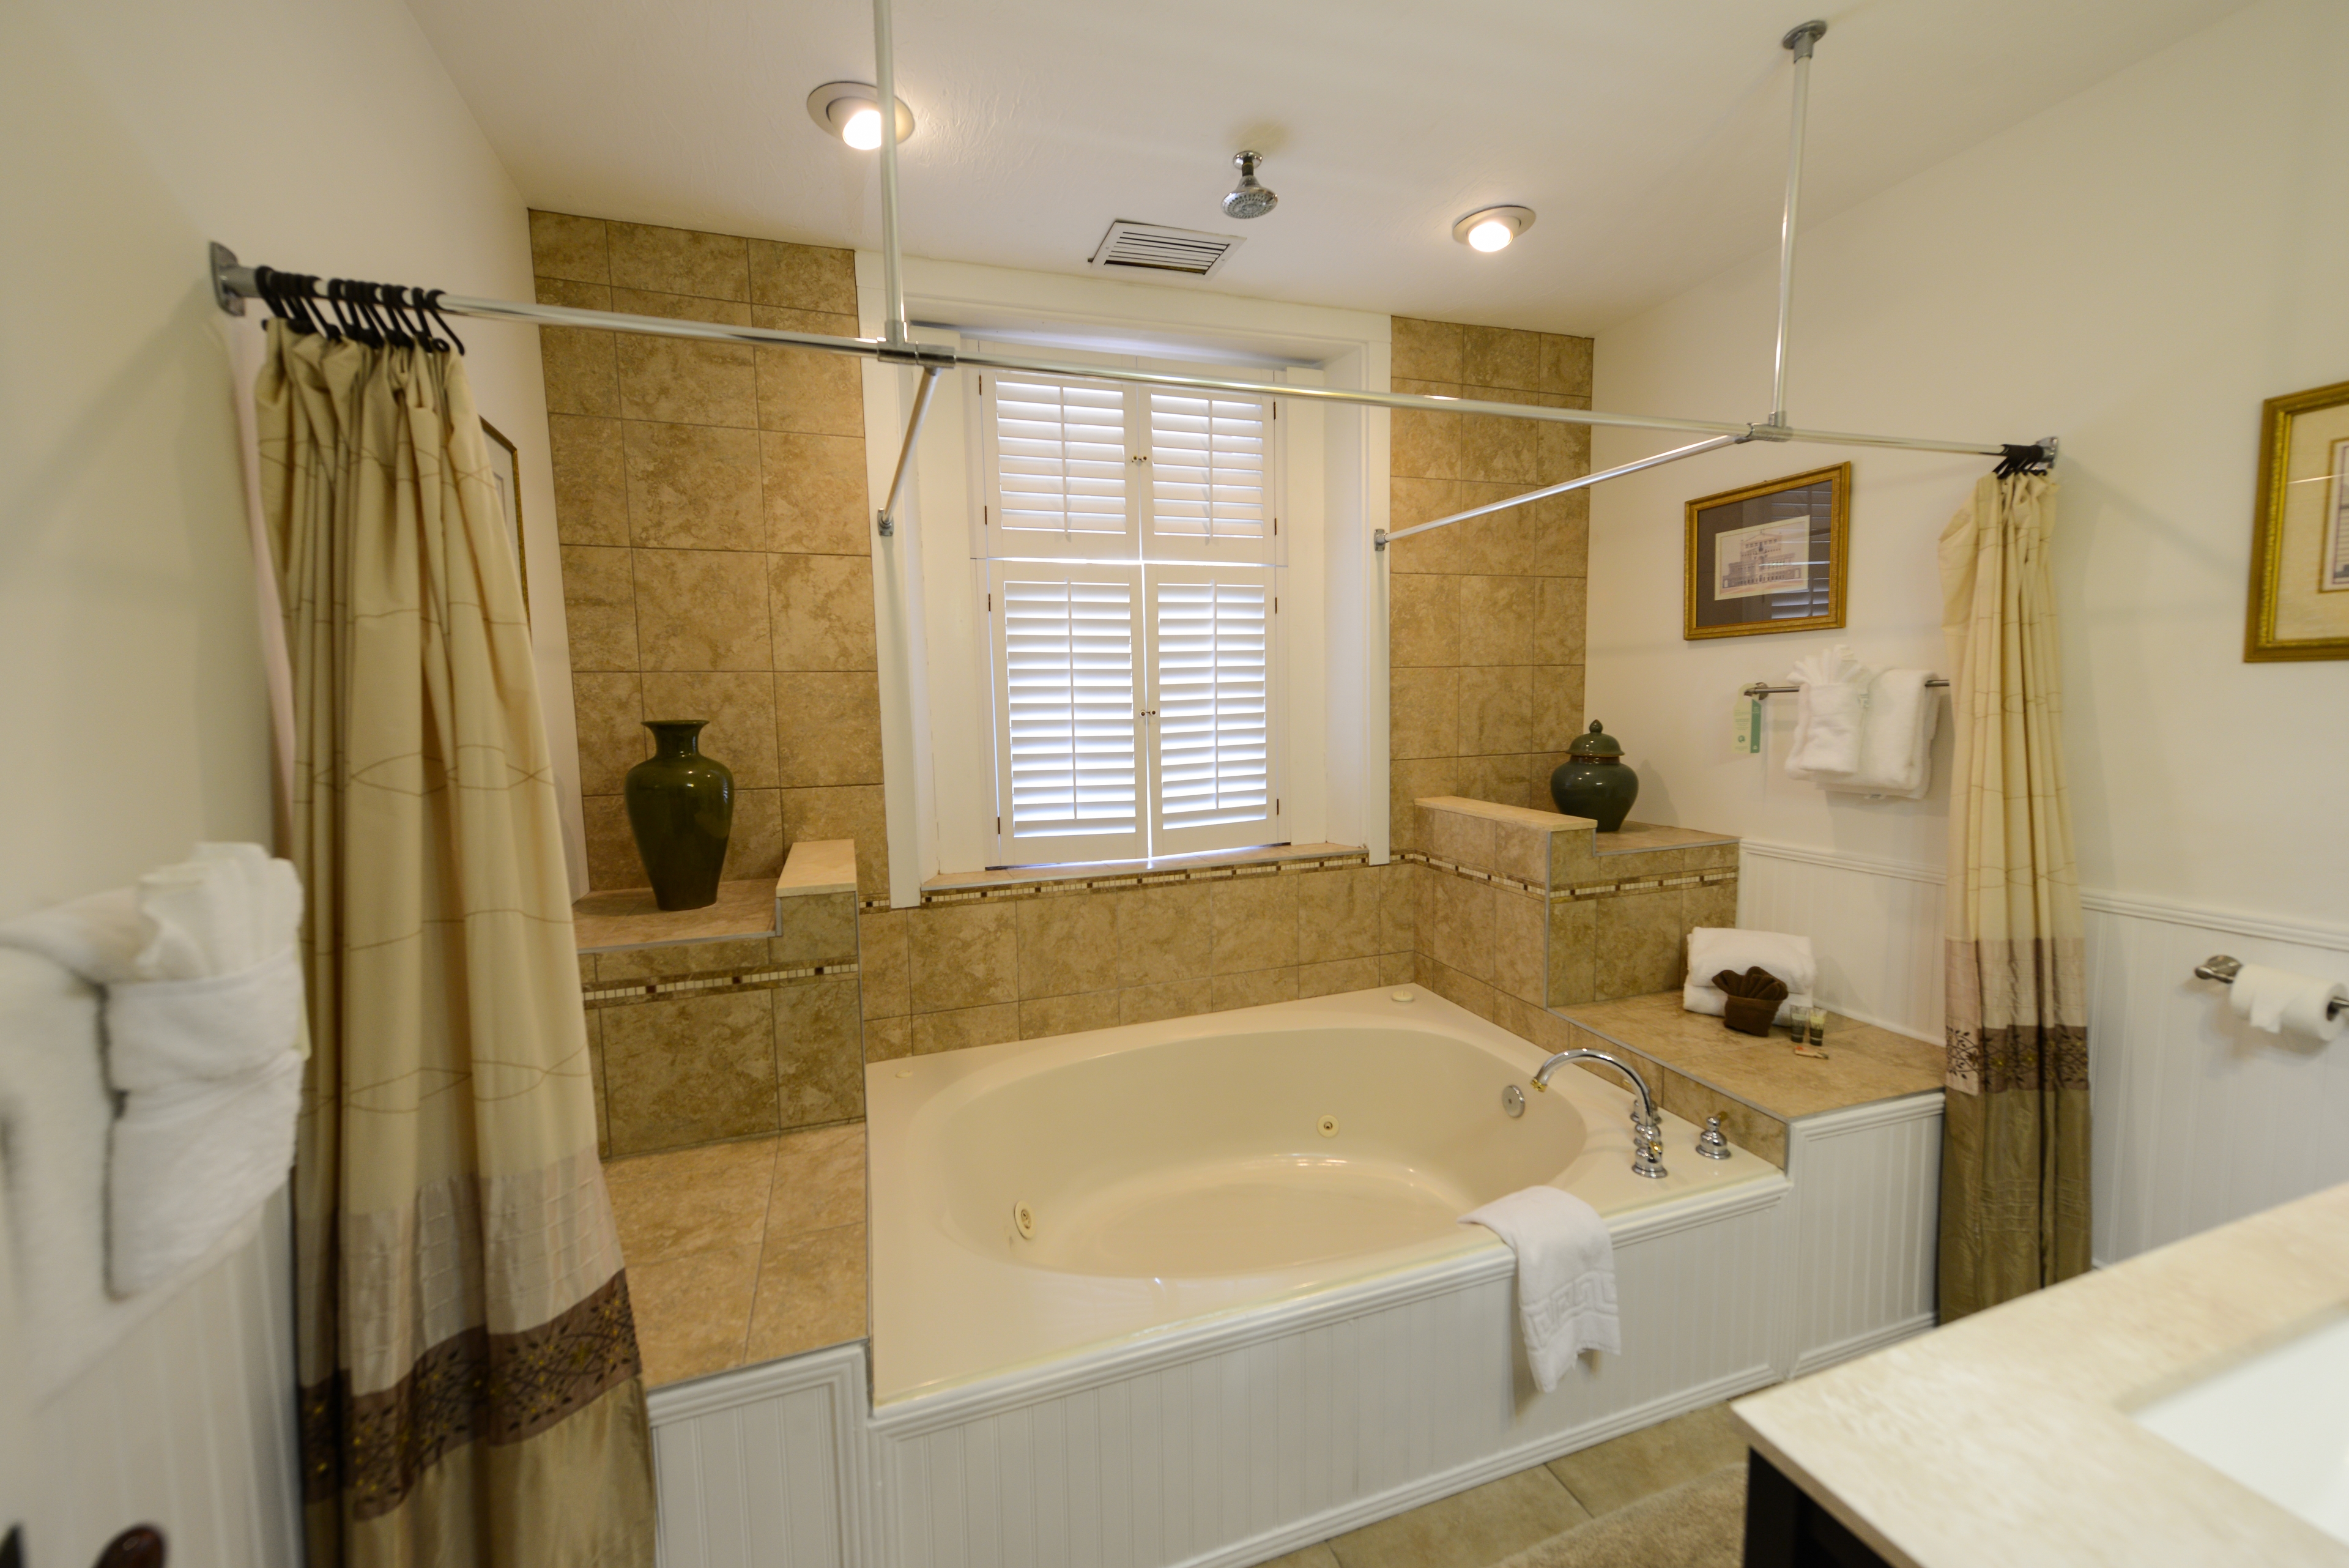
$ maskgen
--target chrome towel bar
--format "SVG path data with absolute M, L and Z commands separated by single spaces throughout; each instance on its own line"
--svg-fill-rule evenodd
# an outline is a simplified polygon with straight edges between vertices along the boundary
M 1775 694 L 1791 694 L 1801 690 L 1799 685 L 1774 685 L 1757 681 L 1740 690 L 1740 694 L 1758 700 Z M 1928 678 L 1924 684 L 1928 687 L 1948 688 L 1951 683 L 1946 679 L 1936 676 Z

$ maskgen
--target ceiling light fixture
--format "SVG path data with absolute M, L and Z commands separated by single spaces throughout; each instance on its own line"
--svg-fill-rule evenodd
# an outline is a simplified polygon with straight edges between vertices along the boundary
M 1479 209 L 1458 219 L 1451 229 L 1454 239 L 1486 254 L 1503 249 L 1532 226 L 1537 217 L 1531 209 L 1515 204 Z
M 828 133 L 838 137 L 854 150 L 870 151 L 879 148 L 883 137 L 877 89 L 869 84 L 837 80 L 822 85 L 809 95 L 806 105 L 812 119 Z M 916 121 L 910 109 L 901 98 L 896 104 L 898 141 L 901 146 L 913 136 Z

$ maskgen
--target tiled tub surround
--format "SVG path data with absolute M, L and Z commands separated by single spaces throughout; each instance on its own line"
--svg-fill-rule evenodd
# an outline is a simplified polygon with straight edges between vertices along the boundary
M 708 717 L 703 749 L 733 769 L 738 791 L 730 869 L 741 876 L 773 875 L 788 844 L 812 837 L 859 841 L 865 898 L 885 898 L 886 874 L 868 504 L 860 368 L 854 360 L 800 350 L 677 340 L 553 327 L 541 329 L 591 882 L 600 891 L 642 882 L 619 795 L 626 770 L 649 753 L 645 718 Z M 530 227 L 541 303 L 855 336 L 857 309 L 853 253 L 533 211 Z

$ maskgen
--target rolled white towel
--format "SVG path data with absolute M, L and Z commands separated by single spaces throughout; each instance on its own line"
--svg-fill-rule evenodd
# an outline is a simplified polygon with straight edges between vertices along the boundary
M 1461 1216 L 1459 1224 L 1482 1224 L 1495 1232 L 1516 1251 L 1518 1310 L 1529 1368 L 1541 1392 L 1554 1391 L 1567 1367 L 1587 1348 L 1620 1354 L 1619 1323 L 1611 1237 L 1602 1218 L 1586 1200 L 1551 1186 L 1537 1186 L 1510 1194 Z
M 1930 672 L 1920 670 L 1888 670 L 1875 676 L 1868 685 L 1862 720 L 1857 765 L 1848 776 L 1817 778 L 1822 787 L 1833 791 L 1914 799 L 1928 794 L 1930 784 L 1930 749 L 1940 706 L 1938 695 L 1925 685 Z
M 1683 989 L 1683 1010 L 1713 1016 L 1723 1015 L 1726 1000 L 1712 978 L 1724 970 L 1739 973 L 1758 965 L 1788 985 L 1790 994 L 1781 1005 L 1776 1022 L 1790 1024 L 1812 1007 L 1817 968 L 1809 937 L 1733 928 L 1694 928 L 1688 938 L 1688 969 Z
M 2330 1042 L 2343 1033 L 2344 1019 L 2331 1012 L 2334 999 L 2349 1000 L 2349 986 L 2269 966 L 2242 963 L 2230 986 L 2229 1001 L 2233 1011 L 2254 1027 L 2274 1033 L 2292 1033 L 2321 1042 Z
M 1839 644 L 1798 661 L 1789 675 L 1800 687 L 1795 736 L 1785 766 L 1789 776 L 1806 779 L 1854 774 L 1859 764 L 1864 711 L 1869 671 L 1852 656 L 1848 644 Z

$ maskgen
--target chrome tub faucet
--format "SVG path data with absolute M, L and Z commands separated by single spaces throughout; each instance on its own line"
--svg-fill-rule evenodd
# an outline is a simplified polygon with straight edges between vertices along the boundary
M 1637 1176 L 1660 1179 L 1669 1175 L 1662 1159 L 1661 1128 L 1653 1096 L 1642 1076 L 1624 1061 L 1600 1051 L 1575 1048 L 1551 1055 L 1534 1075 L 1532 1081 L 1536 1090 L 1546 1091 L 1551 1075 L 1560 1065 L 1578 1061 L 1592 1061 L 1610 1065 L 1629 1079 L 1637 1096 L 1630 1118 L 1633 1132 L 1632 1169 Z

